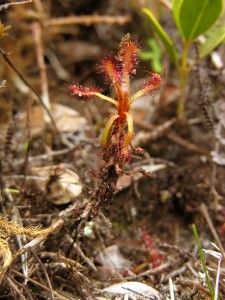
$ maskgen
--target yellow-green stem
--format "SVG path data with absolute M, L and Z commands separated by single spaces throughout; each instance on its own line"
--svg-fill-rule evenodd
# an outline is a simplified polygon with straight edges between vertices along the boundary
M 117 107 L 118 107 L 118 102 L 115 100 L 102 94 L 98 92 L 93 92 L 93 95 L 98 97 L 99 99 L 107 101 L 113 104 Z

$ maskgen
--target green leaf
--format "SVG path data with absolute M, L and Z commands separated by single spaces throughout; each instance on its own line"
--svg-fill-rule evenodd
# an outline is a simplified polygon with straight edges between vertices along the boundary
M 149 9 L 143 9 L 143 11 L 148 17 L 155 31 L 155 32 L 159 37 L 166 49 L 169 55 L 175 64 L 177 64 L 177 54 L 174 45 L 172 41 L 159 23 Z
M 178 17 L 178 22 L 181 31 L 184 38 L 187 42 L 191 42 L 195 40 L 199 36 L 204 33 L 217 21 L 223 10 L 223 0 L 179 0 L 183 2 L 179 5 L 177 4 L 178 0 L 174 0 L 176 4 L 176 7 L 179 7 L 178 13 L 176 10 L 177 17 L 175 14 L 175 21 Z
M 181 5 L 183 0 L 173 0 L 172 5 L 172 11 L 174 19 L 179 30 L 181 31 L 179 21 L 179 14 Z
M 207 38 L 206 42 L 201 45 L 200 48 L 200 57 L 203 58 L 212 52 L 216 47 L 222 43 L 225 38 L 225 24 L 221 24 L 221 25 L 214 26 L 206 33 L 207 37 Z

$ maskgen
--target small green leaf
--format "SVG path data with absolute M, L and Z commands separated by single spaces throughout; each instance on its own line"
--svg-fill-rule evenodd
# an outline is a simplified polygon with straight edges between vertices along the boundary
M 157 34 L 164 45 L 174 63 L 178 64 L 177 63 L 177 54 L 174 45 L 172 41 L 159 23 L 149 9 L 143 9 L 143 11 L 148 17 L 156 33 Z
M 184 38 L 187 42 L 191 42 L 195 40 L 199 36 L 204 33 L 217 21 L 223 10 L 223 0 L 195 0 L 197 1 L 189 0 L 183 0 L 180 5 L 177 4 L 178 0 L 174 0 L 176 4 L 179 8 L 175 15 L 175 20 L 178 19 L 178 23 L 181 31 Z
M 199 254 L 202 266 L 205 275 L 207 286 L 208 286 L 211 297 L 211 299 L 214 299 L 214 293 L 210 280 L 208 273 L 208 270 L 206 264 L 205 259 L 202 248 L 201 243 L 197 229 L 195 224 L 192 224 L 192 229 L 197 243 L 198 247 Z
M 225 38 L 225 24 L 221 24 L 221 25 L 214 26 L 206 33 L 207 37 L 207 38 L 206 42 L 201 45 L 200 48 L 200 57 L 203 58 L 212 52 L 216 47 L 222 43 Z
M 152 59 L 153 57 L 153 55 L 151 51 L 145 51 L 139 50 L 139 54 L 142 60 L 143 60 L 147 61 L 148 59 L 148 61 Z
M 150 61 L 150 65 L 153 65 L 155 71 L 158 73 L 162 72 L 162 66 L 161 62 L 162 56 L 162 51 L 159 45 L 156 40 L 157 39 L 151 38 L 147 40 L 147 44 L 148 44 L 150 50 L 148 51 L 143 51 L 139 50 L 139 54 L 142 60 L 149 61 Z

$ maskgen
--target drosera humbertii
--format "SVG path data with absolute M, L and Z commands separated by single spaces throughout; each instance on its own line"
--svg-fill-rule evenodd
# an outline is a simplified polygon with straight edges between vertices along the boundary
M 102 89 L 94 86 L 88 87 L 84 87 L 78 84 L 65 84 L 69 89 L 72 96 L 78 96 L 78 98 L 85 99 L 95 97 L 101 100 L 108 101 L 116 107 L 117 113 L 110 116 L 108 121 L 103 131 L 101 139 L 101 156 L 106 163 L 101 171 L 90 170 L 90 174 L 98 177 L 101 181 L 99 188 L 94 194 L 90 211 L 93 216 L 110 203 L 116 190 L 116 186 L 119 175 L 124 174 L 124 169 L 126 164 L 130 163 L 131 159 L 132 153 L 140 153 L 144 150 L 140 148 L 134 149 L 131 144 L 132 139 L 134 135 L 134 130 L 133 117 L 130 111 L 133 102 L 137 99 L 148 94 L 151 95 L 160 90 L 163 80 L 163 76 L 154 72 L 149 72 L 147 77 L 140 89 L 135 93 L 131 95 L 130 86 L 130 80 L 132 76 L 136 75 L 136 70 L 139 63 L 139 53 L 140 47 L 137 41 L 132 41 L 130 34 L 126 34 L 122 39 L 119 45 L 118 54 L 114 56 L 108 55 L 99 61 L 98 71 L 104 75 L 107 81 L 113 85 L 116 95 L 115 99 L 102 94 Z

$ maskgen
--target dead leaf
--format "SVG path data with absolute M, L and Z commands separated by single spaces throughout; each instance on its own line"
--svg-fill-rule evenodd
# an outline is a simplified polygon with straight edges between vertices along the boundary
M 66 63 L 70 63 L 79 62 L 86 60 L 91 60 L 96 59 L 96 56 L 101 53 L 101 49 L 99 46 L 85 41 L 77 40 L 75 41 L 60 41 L 56 46 L 58 50 L 65 58 Z
M 158 291 L 151 287 L 143 283 L 139 282 L 132 281 L 130 282 L 125 282 L 114 284 L 108 287 L 104 288 L 104 290 L 103 291 L 111 294 L 118 295 L 126 295 L 137 296 L 136 300 L 137 299 L 162 299 L 162 298 Z M 142 298 L 139 297 L 141 296 Z M 134 299 L 136 298 L 131 298 Z
M 51 112 L 52 110 L 53 117 L 60 132 L 75 132 L 81 129 L 87 124 L 87 120 L 82 116 L 75 110 L 66 106 L 59 104 L 53 104 L 52 107 Z
M 52 116 L 55 121 L 57 127 L 60 132 L 75 132 L 83 129 L 86 124 L 87 126 L 87 119 L 82 116 L 75 110 L 66 106 L 59 104 L 55 103 L 51 105 L 51 112 Z M 41 135 L 45 130 L 46 125 L 44 120 L 44 116 L 45 110 L 40 106 L 34 106 L 30 112 L 30 128 L 31 136 L 33 137 Z M 27 113 L 25 111 L 21 116 L 21 123 L 26 124 L 27 117 Z
M 37 183 L 40 189 L 46 194 L 46 198 L 53 203 L 57 205 L 67 204 L 73 201 L 81 194 L 82 190 L 82 185 L 80 179 L 78 175 L 72 171 L 63 167 L 61 164 L 56 166 L 35 167 L 31 169 L 32 174 L 36 176 Z M 53 182 L 48 191 L 46 187 L 47 182 L 51 176 L 58 176 L 57 181 Z
M 120 251 L 118 245 L 111 245 L 103 250 L 103 251 L 99 253 L 95 259 L 95 261 L 99 263 L 103 266 L 113 269 L 119 270 L 124 268 L 129 268 L 131 264 L 128 260 L 126 260 Z

